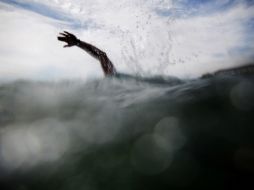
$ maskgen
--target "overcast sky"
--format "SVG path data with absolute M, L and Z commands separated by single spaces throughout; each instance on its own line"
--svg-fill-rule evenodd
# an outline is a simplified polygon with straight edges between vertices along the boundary
M 93 44 L 106 51 L 118 71 L 125 73 L 147 75 L 172 75 L 180 77 L 197 77 L 204 73 L 213 71 L 222 68 L 245 64 L 253 61 L 254 55 L 254 0 L 119 0 L 0 0 L 0 80 L 27 79 L 44 80 L 78 79 L 97 78 L 103 76 L 99 63 L 87 54 L 76 47 L 68 48 L 62 48 L 64 44 L 56 40 L 57 34 L 64 30 L 74 33 L 80 39 Z

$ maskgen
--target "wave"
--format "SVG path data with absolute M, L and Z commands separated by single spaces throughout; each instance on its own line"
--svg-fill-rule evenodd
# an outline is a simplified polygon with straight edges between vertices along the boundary
M 101 189 L 140 189 L 140 185 L 148 189 L 154 189 L 193 187 L 199 189 L 209 186 L 212 179 L 214 187 L 219 187 L 222 182 L 230 184 L 237 177 L 237 183 L 241 183 L 241 174 L 251 174 L 254 170 L 250 163 L 244 161 L 253 158 L 253 142 L 254 80 L 253 76 L 235 76 L 221 75 L 217 77 L 189 80 L 182 80 L 171 77 L 157 77 L 149 78 L 137 77 L 121 74 L 116 77 L 86 82 L 80 81 L 47 82 L 17 81 L 0 85 L 0 135 L 1 139 L 0 154 L 0 177 L 2 186 L 11 189 L 19 189 L 21 183 L 25 188 L 46 189 L 80 189 L 84 188 Z M 235 175 L 231 176 L 228 171 L 234 171 Z M 197 182 L 204 181 L 203 185 Z

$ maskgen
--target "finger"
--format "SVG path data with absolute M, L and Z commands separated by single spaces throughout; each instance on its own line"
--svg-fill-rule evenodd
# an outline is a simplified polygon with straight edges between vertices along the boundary
M 72 34 L 66 31 L 63 32 L 67 34 L 69 35 L 73 35 Z
M 68 37 L 68 35 L 64 33 L 59 33 L 59 34 L 64 36 L 67 37 Z
M 65 33 L 69 36 L 75 37 L 74 36 L 74 35 L 66 31 L 63 32 Z
M 66 37 L 58 37 L 58 40 L 61 41 L 66 41 Z

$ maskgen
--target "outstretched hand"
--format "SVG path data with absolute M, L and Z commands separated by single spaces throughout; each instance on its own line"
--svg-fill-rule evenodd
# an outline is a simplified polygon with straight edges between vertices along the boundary
M 65 33 L 60 33 L 59 32 L 60 36 L 58 36 L 58 40 L 61 41 L 68 43 L 66 44 L 68 45 L 64 45 L 64 49 L 66 47 L 70 47 L 78 44 L 79 40 L 79 39 L 76 38 L 76 36 L 66 31 L 63 32 Z

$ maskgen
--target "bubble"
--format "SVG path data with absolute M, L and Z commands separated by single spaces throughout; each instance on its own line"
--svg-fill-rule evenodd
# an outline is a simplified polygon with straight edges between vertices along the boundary
M 156 125 L 152 134 L 146 134 L 140 137 L 136 142 L 133 147 L 131 157 L 132 163 L 135 168 L 142 173 L 149 175 L 153 175 L 158 174 L 162 172 L 167 169 L 170 165 L 174 156 L 175 151 L 180 149 L 185 143 L 185 138 L 181 132 L 179 125 L 179 121 L 176 117 L 170 116 L 172 117 L 166 117 L 160 120 Z
M 27 130 L 17 129 L 19 130 L 9 131 L 3 136 L 2 135 L 1 146 L 1 152 L 0 154 L 6 168 L 9 169 L 15 169 L 20 167 L 24 165 L 25 164 L 33 165 L 38 158 L 38 155 L 40 151 L 41 147 L 41 145 L 39 139 L 28 131 Z
M 181 132 L 181 131 L 179 127 L 179 120 L 175 117 L 165 117 L 159 121 L 155 127 L 155 134 L 160 136 L 162 138 L 175 150 L 179 149 L 180 148 L 184 145 L 185 141 L 185 138 Z
M 98 145 L 102 144 L 109 143 L 115 140 L 119 131 L 119 124 L 116 115 L 114 118 L 113 114 L 108 111 L 110 113 L 106 113 L 106 109 L 105 111 L 100 111 L 102 112 L 95 116 L 97 117 L 91 116 L 91 117 L 90 121 L 76 122 L 75 127 L 75 132 L 79 134 L 77 135 L 82 138 L 82 139 L 90 144 L 98 144 Z M 115 123 L 111 123 L 111 119 L 112 120 L 115 119 Z
M 49 162 L 58 160 L 65 153 L 69 147 L 70 143 L 70 139 L 69 132 L 66 127 L 64 123 L 59 121 L 55 119 L 47 119 L 40 121 L 32 124 L 32 125 L 30 129 L 33 134 L 38 137 L 42 145 L 40 153 L 40 160 L 38 161 L 49 161 Z
M 1 135 L 1 142 L 0 151 L 1 163 L 7 170 L 24 169 L 28 169 L 41 163 L 56 161 L 63 157 L 61 157 L 69 147 L 69 136 L 64 126 L 59 121 L 52 119 L 46 119 L 36 122 L 32 123 L 27 126 L 17 125 L 9 126 Z
M 172 153 L 174 153 L 172 149 L 168 144 L 166 140 L 158 135 L 154 134 L 146 134 L 139 138 L 135 143 L 132 149 L 131 156 L 131 162 L 133 167 L 140 172 L 147 175 L 153 175 L 158 174 L 162 172 L 167 169 L 171 162 L 173 157 Z

